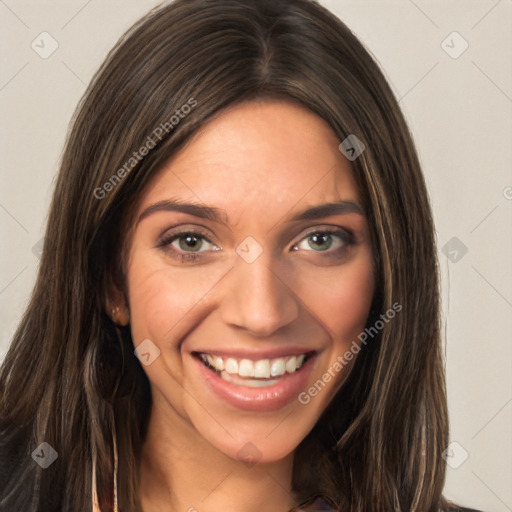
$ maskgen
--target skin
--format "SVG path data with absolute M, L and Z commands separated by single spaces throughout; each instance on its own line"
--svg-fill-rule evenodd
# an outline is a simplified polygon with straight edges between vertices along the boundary
M 153 406 L 140 467 L 142 505 L 145 512 L 168 511 L 285 512 L 298 503 L 290 488 L 294 450 L 312 428 L 346 378 L 356 358 L 346 364 L 306 406 L 295 399 L 277 411 L 260 412 L 243 411 L 214 396 L 201 377 L 191 352 L 233 348 L 244 350 L 287 344 L 319 351 L 305 390 L 318 380 L 351 345 L 365 326 L 375 288 L 367 218 L 361 213 L 340 213 L 317 219 L 289 223 L 291 216 L 312 206 L 345 200 L 362 204 L 349 162 L 338 149 L 339 140 L 321 118 L 290 102 L 269 100 L 242 104 L 223 112 L 204 126 L 154 177 L 137 204 L 137 219 L 150 205 L 173 198 L 209 205 L 224 210 L 230 223 L 224 224 L 175 211 L 158 211 L 144 216 L 132 231 L 126 275 L 127 301 L 117 300 L 120 314 L 129 319 L 135 347 L 148 338 L 160 351 L 160 355 L 144 369 L 152 386 Z M 199 260 L 182 262 L 171 254 L 188 251 L 183 236 L 164 247 L 158 246 L 162 235 L 177 229 L 201 230 L 206 236 L 196 243 L 201 247 Z M 311 247 L 311 235 L 329 227 L 351 231 L 354 241 L 350 244 L 336 236 Z M 264 250 L 256 260 L 248 264 L 235 250 L 250 235 Z M 245 464 L 237 454 L 250 442 L 257 464 Z

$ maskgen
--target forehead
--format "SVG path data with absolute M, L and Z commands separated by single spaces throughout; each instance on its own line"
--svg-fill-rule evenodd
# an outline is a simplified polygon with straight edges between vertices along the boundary
M 170 197 L 218 206 L 235 219 L 256 217 L 274 219 L 291 210 L 327 202 L 359 199 L 356 184 L 349 161 L 338 150 L 339 140 L 327 124 L 320 118 L 306 109 L 287 101 L 259 101 L 240 105 L 223 112 L 204 126 L 178 153 L 165 163 L 147 188 L 140 204 L 140 211 L 157 202 L 166 200 Z

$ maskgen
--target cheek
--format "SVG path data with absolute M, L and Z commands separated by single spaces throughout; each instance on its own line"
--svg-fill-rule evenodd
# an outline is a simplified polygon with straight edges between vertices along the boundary
M 201 272 L 193 269 L 189 272 L 170 265 L 161 258 L 139 251 L 135 251 L 130 262 L 128 273 L 130 313 L 130 320 L 133 340 L 135 345 L 147 337 L 161 348 L 173 348 L 177 346 L 182 336 L 183 322 L 187 317 L 201 302 L 214 287 L 220 276 L 219 271 Z
M 163 258 L 143 250 L 135 250 L 130 261 L 127 274 L 129 294 L 130 326 L 134 347 L 138 347 L 144 340 L 149 339 L 161 352 L 151 364 L 142 367 L 151 382 L 154 401 L 158 401 L 165 397 L 164 402 L 172 403 L 176 412 L 184 418 L 187 416 L 183 404 L 181 386 L 169 386 L 169 379 L 181 382 L 183 378 L 183 360 L 180 352 L 181 342 L 193 326 L 197 316 L 205 309 L 202 302 L 222 276 L 219 268 L 208 273 L 195 271 L 186 272 L 167 263 Z
M 364 328 L 369 313 L 374 292 L 374 279 L 371 253 L 365 250 L 358 258 L 349 263 L 340 266 L 327 272 L 309 276 L 301 281 L 301 286 L 311 310 L 319 321 L 325 327 L 335 344 L 350 344 Z
M 301 282 L 302 287 L 306 286 L 310 291 L 308 298 L 309 309 L 315 317 L 317 322 L 324 327 L 331 342 L 319 361 L 318 369 L 305 391 L 298 396 L 299 402 L 309 410 L 316 421 L 348 377 L 351 372 L 360 351 L 352 345 L 360 346 L 359 334 L 364 331 L 373 298 L 375 283 L 371 250 L 366 250 L 351 262 L 319 275 L 309 277 Z

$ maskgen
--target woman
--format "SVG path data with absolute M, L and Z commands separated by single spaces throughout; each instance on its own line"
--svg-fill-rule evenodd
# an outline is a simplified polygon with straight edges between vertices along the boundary
M 310 0 L 179 0 L 156 9 L 134 26 L 109 55 L 80 104 L 67 140 L 50 214 L 38 278 L 32 298 L 0 371 L 0 504 L 1 510 L 46 511 L 269 510 L 418 511 L 461 510 L 442 496 L 445 468 L 441 454 L 448 443 L 448 422 L 439 326 L 439 293 L 433 223 L 426 190 L 414 146 L 398 105 L 376 64 L 344 24 Z

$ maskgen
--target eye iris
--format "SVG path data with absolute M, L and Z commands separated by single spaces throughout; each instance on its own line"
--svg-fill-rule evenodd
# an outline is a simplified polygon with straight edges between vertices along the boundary
M 188 249 L 192 249 L 193 252 L 197 252 L 201 247 L 201 240 L 200 238 L 193 235 L 188 235 L 180 237 L 179 242 L 180 249 L 190 252 Z M 181 242 L 185 241 L 185 244 Z
M 322 245 L 326 243 L 326 240 L 330 244 L 326 247 L 321 247 L 318 249 L 322 251 L 329 249 L 332 244 L 332 236 L 327 233 L 321 234 L 323 233 L 315 233 L 309 237 L 309 241 L 308 242 L 311 248 L 316 249 L 319 248 L 314 246 Z

